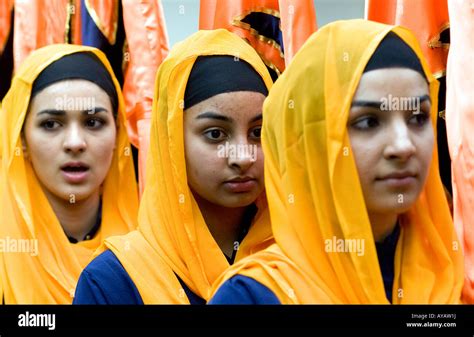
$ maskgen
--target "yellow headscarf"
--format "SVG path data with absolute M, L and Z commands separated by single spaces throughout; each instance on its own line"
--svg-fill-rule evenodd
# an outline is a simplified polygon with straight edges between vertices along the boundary
M 2 156 L 2 132 L 3 128 L 0 127 L 0 162 L 1 164 Z M 0 116 L 2 113 L 2 103 L 0 100 Z
M 138 208 L 138 200 L 132 156 L 125 125 L 125 116 L 123 100 L 120 91 L 120 87 L 104 54 L 95 48 L 72 45 L 52 45 L 35 51 L 26 59 L 13 80 L 12 85 L 3 102 L 3 110 L 0 116 L 0 124 L 3 128 L 1 141 L 3 152 L 2 164 L 0 176 L 1 184 L 0 238 L 10 251 L 1 253 L 0 275 L 5 303 L 34 304 L 67 304 L 72 302 L 75 287 L 80 274 L 92 257 L 93 253 L 107 236 L 124 234 L 136 228 L 136 219 Z M 37 179 L 30 162 L 24 158 L 22 147 L 21 132 L 29 104 L 33 82 L 45 68 L 63 56 L 81 52 L 92 52 L 102 62 L 112 77 L 118 94 L 119 104 L 117 123 L 118 129 L 117 134 L 116 147 L 110 169 L 104 183 L 102 198 L 102 222 L 99 232 L 92 240 L 70 244 Z M 37 244 L 38 253 L 35 257 L 34 247 L 29 253 L 14 253 L 11 245 L 13 241 L 29 243 L 32 248 Z
M 337 21 L 326 26 L 313 35 L 301 49 L 289 67 L 276 83 L 264 104 L 265 122 L 263 127 L 262 142 L 265 155 L 265 181 L 273 231 L 277 244 L 233 266 L 216 284 L 215 290 L 219 284 L 236 274 L 248 276 L 267 286 L 284 303 L 382 304 L 387 302 L 373 236 L 346 127 L 352 99 L 366 65 L 382 40 L 391 30 L 407 43 L 416 53 L 428 78 L 432 103 L 431 112 L 432 124 L 436 131 L 438 83 L 431 74 L 414 36 L 406 29 L 361 20 Z M 459 301 L 463 278 L 462 253 L 456 237 L 438 169 L 436 144 L 426 184 L 418 200 L 403 218 L 395 256 L 393 303 L 455 303 Z M 325 252 L 325 240 L 334 238 L 365 240 L 365 254 L 358 256 L 358 252 L 344 253 Z
M 221 29 L 213 31 L 198 31 L 175 47 L 159 68 L 156 81 L 147 169 L 146 184 L 139 211 L 139 229 L 125 236 L 109 238 L 105 244 L 118 258 L 135 284 L 145 304 L 155 303 L 189 303 L 176 275 L 197 295 L 207 300 L 213 283 L 217 278 L 229 265 L 223 253 L 209 231 L 197 204 L 188 186 L 185 161 L 183 123 L 183 99 L 188 78 L 196 58 L 203 55 L 230 55 L 248 62 L 262 78 L 269 89 L 272 85 L 272 81 L 264 64 L 254 50 L 237 36 L 225 30 Z M 266 200 L 262 195 L 257 202 L 259 210 L 247 235 L 240 246 L 236 261 L 273 243 Z

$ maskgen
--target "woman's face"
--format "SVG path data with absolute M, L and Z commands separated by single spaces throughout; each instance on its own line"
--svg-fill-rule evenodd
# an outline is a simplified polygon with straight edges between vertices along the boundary
M 434 135 L 430 117 L 431 102 L 429 96 L 429 87 L 423 76 L 414 70 L 403 68 L 386 68 L 367 72 L 363 74 L 353 99 L 347 126 L 367 209 L 369 215 L 390 215 L 403 213 L 413 205 L 421 192 L 427 175 L 433 153 Z
M 262 124 L 262 107 L 265 97 L 262 93 L 240 91 L 216 95 L 185 110 L 184 119 L 185 152 L 188 183 L 193 193 L 213 204 L 225 207 L 242 207 L 247 206 L 254 202 L 264 189 L 263 168 L 263 153 L 261 149 L 260 136 Z
M 110 99 L 104 90 L 92 82 L 80 79 L 74 79 L 54 83 L 41 91 L 31 100 L 24 127 L 24 139 L 26 147 L 26 155 L 31 162 L 35 172 L 46 193 L 65 200 L 80 201 L 98 192 L 109 170 L 116 142 L 116 127 L 113 115 Z

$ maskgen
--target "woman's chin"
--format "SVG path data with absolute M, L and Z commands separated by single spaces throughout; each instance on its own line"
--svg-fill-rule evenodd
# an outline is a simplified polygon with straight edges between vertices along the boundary
M 392 214 L 396 213 L 397 214 L 402 214 L 407 212 L 412 208 L 415 203 L 416 199 L 414 200 L 404 200 L 406 201 L 402 203 L 394 202 L 388 202 L 384 205 L 382 205 L 378 207 L 380 211 L 377 213 L 383 213 Z
M 54 195 L 62 200 L 71 204 L 77 203 L 87 199 L 93 195 L 97 188 L 93 188 L 86 186 L 68 186 L 58 191 L 53 192 Z
M 250 193 L 242 193 L 240 194 L 236 194 L 223 196 L 223 198 L 219 199 L 218 200 L 219 204 L 224 207 L 231 208 L 235 208 L 246 207 L 252 204 L 257 200 L 258 194 Z

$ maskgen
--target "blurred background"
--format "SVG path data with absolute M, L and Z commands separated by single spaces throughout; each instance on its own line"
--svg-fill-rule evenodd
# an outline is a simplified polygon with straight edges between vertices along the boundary
M 162 0 L 163 7 L 166 20 L 166 24 L 168 32 L 170 47 L 198 30 L 199 16 L 199 0 Z M 326 24 L 336 20 L 358 18 L 363 18 L 364 14 L 365 0 L 314 0 L 316 11 L 317 22 L 319 28 Z

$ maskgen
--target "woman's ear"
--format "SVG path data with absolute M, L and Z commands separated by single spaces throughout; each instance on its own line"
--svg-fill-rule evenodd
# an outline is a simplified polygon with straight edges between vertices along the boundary
M 27 141 L 26 143 L 26 138 L 23 131 L 21 133 L 21 141 L 22 145 L 23 155 L 26 160 L 29 160 L 28 150 Z

